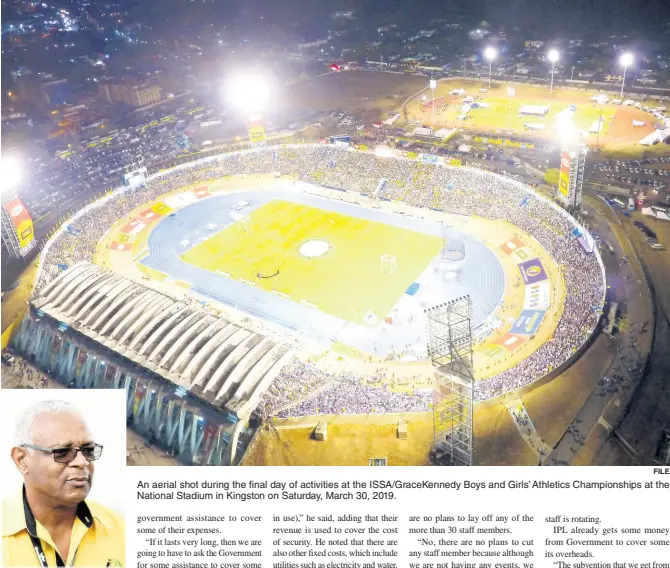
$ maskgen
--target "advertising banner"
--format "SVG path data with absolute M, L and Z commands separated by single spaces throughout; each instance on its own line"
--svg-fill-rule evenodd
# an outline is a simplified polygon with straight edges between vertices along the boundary
M 546 312 L 545 310 L 523 310 L 511 328 L 510 333 L 515 334 L 534 335 L 537 331 L 543 319 Z
M 570 170 L 571 160 L 570 156 L 568 152 L 562 152 L 561 157 L 561 162 L 559 182 L 559 192 L 567 198 L 569 196 L 569 192 Z
M 425 163 L 436 164 L 438 161 L 438 157 L 434 155 L 423 153 L 419 155 L 421 161 Z
M 112 242 L 111 246 L 111 250 L 122 252 L 128 252 L 132 250 L 132 244 L 128 243 L 124 243 L 118 242 L 114 241 L 116 242 Z
M 524 282 L 526 285 L 535 283 L 547 279 L 547 275 L 539 258 L 535 258 L 519 264 L 518 267 L 522 275 Z
M 155 204 L 150 208 L 156 213 L 162 215 L 166 215 L 171 212 L 171 209 L 163 203 L 161 202 Z
M 539 310 L 545 310 L 549 308 L 550 304 L 550 282 L 547 280 L 524 287 L 524 309 Z
M 452 158 L 450 161 L 450 165 L 452 166 L 459 167 L 462 165 L 462 161 L 461 160 Z
M 507 333 L 507 334 L 496 340 L 492 342 L 505 348 L 508 352 L 512 352 L 522 345 L 527 341 L 527 338 L 522 337 L 511 333 Z
M 132 234 L 136 234 L 148 225 L 140 218 L 135 218 L 121 228 L 122 233 Z
M 408 151 L 407 153 L 407 157 L 411 159 L 415 159 L 417 158 L 417 154 L 416 152 Z
M 193 191 L 197 199 L 202 199 L 210 196 L 211 195 L 208 189 L 208 186 L 203 186 L 198 188 L 197 188 Z
M 21 199 L 18 197 L 5 205 L 5 209 L 9 216 L 14 227 L 20 248 L 23 249 L 32 243 L 34 239 L 33 226 L 32 220 Z
M 511 239 L 499 247 L 506 255 L 510 255 L 519 249 L 523 248 L 527 245 L 516 235 Z
M 248 129 L 249 137 L 250 142 L 254 143 L 258 143 L 263 142 L 266 138 L 265 130 L 263 126 L 255 126 Z
M 157 213 L 151 209 L 149 209 L 151 208 L 144 210 L 140 213 L 140 217 L 147 221 L 153 221 L 163 216 L 158 213 Z

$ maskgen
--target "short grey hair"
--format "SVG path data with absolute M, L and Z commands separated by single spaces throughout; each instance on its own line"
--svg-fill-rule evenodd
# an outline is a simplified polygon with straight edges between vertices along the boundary
M 50 413 L 67 413 L 82 417 L 81 413 L 75 406 L 68 402 L 59 400 L 46 400 L 38 403 L 28 408 L 17 422 L 15 433 L 15 445 L 34 444 L 33 431 L 35 422 L 40 415 Z

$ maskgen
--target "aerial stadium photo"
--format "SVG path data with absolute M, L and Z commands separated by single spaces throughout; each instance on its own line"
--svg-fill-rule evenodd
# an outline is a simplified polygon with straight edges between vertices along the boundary
M 216 80 L 189 64 L 188 90 L 119 77 L 102 56 L 99 93 L 77 110 L 63 84 L 42 86 L 39 111 L 54 117 L 37 151 L 28 149 L 23 118 L 13 119 L 1 163 L 3 264 L 2 388 L 123 389 L 126 393 L 128 465 L 291 465 L 646 465 L 670 462 L 665 381 L 669 368 L 666 276 L 670 277 L 667 173 L 669 129 L 664 104 L 670 89 L 641 82 L 644 52 L 617 51 L 603 80 L 576 64 L 577 43 L 524 41 L 524 56 L 516 63 L 504 33 L 484 21 L 465 35 L 473 55 L 440 65 L 426 57 L 387 58 L 320 55 L 329 42 L 305 45 L 275 69 L 241 65 L 243 54 L 225 55 L 236 70 Z M 37 85 L 21 81 L 4 102 L 17 114 L 27 112 Z M 434 35 L 423 29 L 411 41 L 420 45 Z M 331 16 L 346 29 L 351 16 Z

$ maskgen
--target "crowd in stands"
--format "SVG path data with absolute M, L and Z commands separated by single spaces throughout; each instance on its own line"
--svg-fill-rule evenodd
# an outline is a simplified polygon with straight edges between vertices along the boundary
M 371 153 L 329 145 L 307 145 L 266 148 L 219 156 L 155 176 L 142 188 L 123 192 L 70 223 L 77 235 L 66 231 L 51 242 L 37 288 L 41 288 L 59 273 L 59 265 L 69 265 L 91 258 L 101 237 L 117 220 L 126 218 L 132 210 L 169 192 L 194 183 L 201 183 L 227 176 L 280 173 L 308 183 L 366 194 L 372 196 L 381 179 L 388 180 L 381 197 L 405 202 L 412 206 L 432 208 L 455 214 L 506 220 L 533 236 L 560 265 L 567 290 L 565 305 L 553 337 L 514 368 L 475 384 L 475 400 L 483 400 L 526 385 L 562 364 L 588 338 L 598 321 L 597 307 L 601 304 L 604 291 L 603 277 L 595 256 L 585 253 L 571 234 L 573 222 L 545 201 L 531 196 L 521 184 L 497 175 L 468 168 L 448 168 L 406 159 L 384 158 Z M 347 373 L 336 380 L 295 363 L 283 371 L 262 402 L 267 413 L 282 408 L 315 387 L 329 384 L 329 388 L 317 388 L 318 395 L 291 407 L 291 414 L 316 412 L 321 413 L 394 412 L 427 409 L 430 396 L 421 393 L 411 394 L 396 393 L 387 388 L 366 385 L 364 379 Z

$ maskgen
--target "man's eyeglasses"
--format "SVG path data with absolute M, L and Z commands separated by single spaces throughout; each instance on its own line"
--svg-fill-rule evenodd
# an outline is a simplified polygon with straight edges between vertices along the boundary
M 103 447 L 102 445 L 96 444 L 80 447 L 46 448 L 30 444 L 23 444 L 21 447 L 37 450 L 52 455 L 55 462 L 60 463 L 69 463 L 76 459 L 77 452 L 81 452 L 84 458 L 88 461 L 94 461 L 100 458 L 102 453 Z

